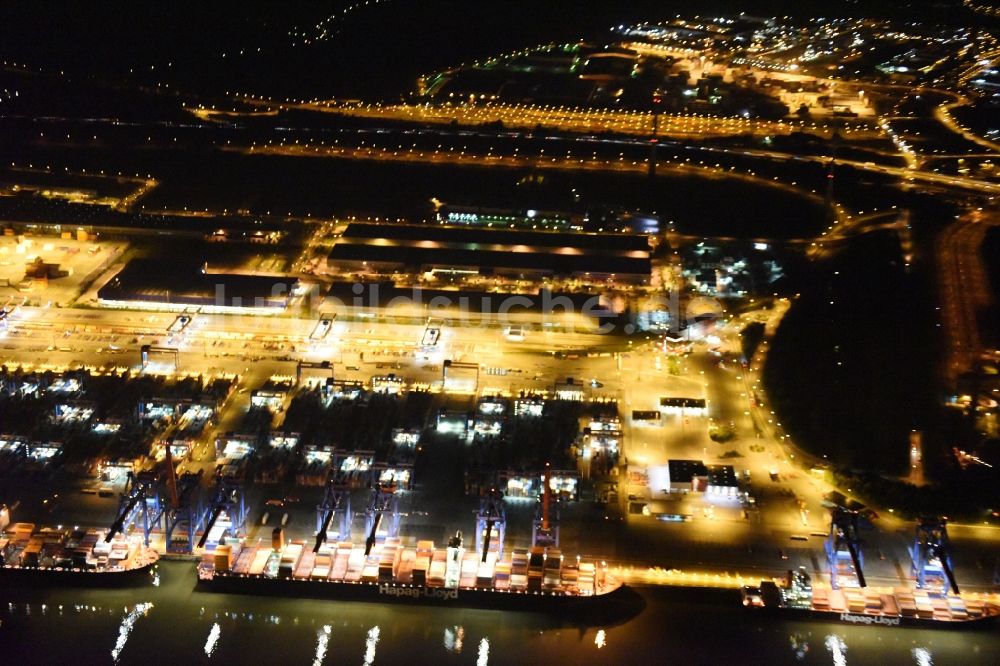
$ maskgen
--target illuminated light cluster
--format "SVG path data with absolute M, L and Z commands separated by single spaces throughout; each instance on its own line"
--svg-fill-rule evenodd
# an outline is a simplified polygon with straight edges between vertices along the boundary
M 752 58 L 738 57 L 731 60 L 735 64 L 739 64 L 752 66 L 761 69 L 775 71 L 790 72 L 799 68 L 790 64 L 786 64 L 774 61 L 767 60 L 760 58 Z
M 1000 6 L 992 6 L 975 2 L 975 0 L 963 0 L 963 5 L 968 8 L 978 13 L 994 17 L 1000 17 Z
M 365 0 L 351 4 L 336 11 L 317 23 L 314 27 L 300 30 L 296 29 L 289 31 L 288 36 L 300 42 L 293 41 L 292 46 L 296 46 L 300 44 L 310 44 L 327 40 L 337 34 L 336 26 L 346 20 L 352 15 L 368 7 L 390 2 L 390 0 Z
M 271 112 L 300 108 L 315 111 L 323 111 L 350 117 L 399 120 L 435 124 L 485 125 L 499 122 L 508 127 L 532 129 L 538 126 L 588 133 L 607 132 L 646 136 L 653 134 L 654 113 L 650 111 L 494 102 L 482 96 L 479 103 L 466 103 L 464 97 L 441 103 L 407 104 L 388 104 L 330 100 L 290 100 L 271 108 Z M 664 136 L 726 136 L 753 133 L 760 135 L 788 134 L 806 130 L 827 133 L 831 130 L 827 125 L 798 118 L 764 120 L 717 114 L 679 113 L 675 114 L 659 113 L 657 117 L 657 134 Z M 847 134 L 865 130 L 865 123 L 838 127 L 838 131 Z M 259 105 L 273 104 L 273 100 L 249 96 L 243 98 L 247 103 Z M 204 115 L 206 110 L 186 109 L 192 113 Z
M 460 104 L 430 105 L 378 105 L 338 106 L 337 113 L 349 116 L 395 118 L 424 123 L 458 123 L 468 125 L 477 125 L 500 122 L 509 127 L 533 128 L 539 125 L 574 131 L 595 132 L 616 132 L 626 134 L 650 135 L 653 131 L 653 111 L 627 111 L 559 106 L 539 106 L 524 104 L 492 104 L 478 105 Z M 664 135 L 734 135 L 752 132 L 771 134 L 788 134 L 804 126 L 802 121 L 764 121 L 735 117 L 692 114 L 659 114 L 658 133 Z
M 538 53 L 548 53 L 555 49 L 560 49 L 567 52 L 578 48 L 579 44 L 563 44 L 547 43 L 512 51 L 495 56 L 482 61 L 478 60 L 468 63 L 464 62 L 440 72 L 425 74 L 418 78 L 423 83 L 432 79 L 439 79 L 447 74 L 469 66 L 476 67 L 493 67 L 508 61 Z
M 370 104 L 340 104 L 328 102 L 321 107 L 344 116 L 368 118 L 388 118 L 421 123 L 479 125 L 499 122 L 508 127 L 533 128 L 537 126 L 556 127 L 564 130 L 588 132 L 615 132 L 625 134 L 649 136 L 653 133 L 654 114 L 650 111 L 557 106 L 540 106 L 516 103 L 456 104 L 406 104 L 392 105 Z M 820 125 L 799 120 L 786 120 L 768 121 L 708 114 L 685 113 L 681 114 L 659 114 L 657 132 L 661 135 L 737 135 L 752 132 L 760 134 L 789 134 L 807 127 L 819 129 Z

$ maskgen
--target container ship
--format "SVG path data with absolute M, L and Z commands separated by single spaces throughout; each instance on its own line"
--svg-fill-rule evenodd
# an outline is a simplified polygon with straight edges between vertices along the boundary
M 366 514 L 365 542 L 357 545 L 345 537 L 351 534 L 350 498 L 345 483 L 334 478 L 318 510 L 318 527 L 314 545 L 295 540 L 285 544 L 283 528 L 274 528 L 270 544 L 224 543 L 205 553 L 198 567 L 199 588 L 236 593 L 291 595 L 337 599 L 481 607 L 516 610 L 544 610 L 594 606 L 622 596 L 623 584 L 608 574 L 605 564 L 566 556 L 558 547 L 558 525 L 550 521 L 548 483 L 544 489 L 540 514 L 533 523 L 532 548 L 505 550 L 506 517 L 502 494 L 493 489 L 482 496 L 477 517 L 474 548 L 465 548 L 460 530 L 441 548 L 428 539 L 404 544 L 398 533 L 398 497 L 394 483 L 374 483 Z M 331 540 L 329 529 L 336 515 L 342 521 Z
M 82 585 L 107 586 L 140 584 L 151 582 L 153 569 L 159 559 L 158 552 L 144 545 L 140 537 L 127 537 L 119 533 L 108 539 L 108 530 L 39 528 L 31 523 L 14 523 L 0 535 L 0 580 L 9 585 Z
M 745 586 L 741 589 L 743 605 L 758 612 L 771 613 L 786 619 L 812 619 L 858 625 L 935 627 L 952 629 L 992 626 L 1000 614 L 1000 606 L 978 598 L 964 598 L 957 594 L 918 588 L 889 588 L 885 589 L 852 587 L 833 589 L 812 586 L 809 575 L 803 567 L 796 571 L 790 571 L 781 584 L 772 580 L 763 582 L 758 586 Z
M 204 556 L 198 567 L 199 585 L 205 589 L 234 593 L 273 594 L 341 599 L 482 607 L 516 610 L 543 610 L 601 602 L 623 587 L 607 573 L 604 564 L 566 557 L 558 548 L 538 546 L 501 555 L 498 551 L 466 552 L 460 534 L 451 539 L 446 548 L 436 547 L 433 541 L 417 541 L 413 547 L 404 547 L 399 538 L 387 538 L 373 545 L 357 546 L 350 542 L 328 543 L 315 550 L 298 540 L 283 544 L 277 534 L 269 545 L 220 545 Z

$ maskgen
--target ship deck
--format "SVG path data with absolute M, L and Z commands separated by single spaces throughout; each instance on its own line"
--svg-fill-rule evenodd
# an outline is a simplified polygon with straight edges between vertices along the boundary
M 790 585 L 782 586 L 773 581 L 762 581 L 760 587 L 743 586 L 742 591 L 744 605 L 769 609 L 785 609 L 822 615 L 839 616 L 849 622 L 875 624 L 922 623 L 926 621 L 959 623 L 980 621 L 1000 617 L 1000 608 L 987 597 L 977 594 L 950 594 L 947 590 L 903 587 L 845 587 L 835 589 L 824 585 L 805 587 Z
M 1000 608 L 974 595 L 957 595 L 933 590 L 914 588 L 854 588 L 832 589 L 820 587 L 813 590 L 811 609 L 815 611 L 878 616 L 890 618 L 904 617 L 958 622 L 1000 615 Z
M 603 564 L 567 558 L 556 548 L 536 548 L 505 553 L 488 552 L 485 559 L 475 552 L 462 549 L 435 548 L 432 541 L 418 541 L 415 546 L 405 547 L 397 538 L 387 538 L 375 544 L 366 556 L 364 548 L 349 542 L 324 545 L 317 553 L 303 542 L 291 542 L 277 550 L 268 545 L 221 546 L 204 556 L 198 567 L 200 580 L 211 580 L 217 575 L 419 587 L 509 591 L 539 591 L 568 596 L 592 596 L 609 593 L 621 585 L 607 574 Z
M 107 531 L 95 528 L 70 530 L 44 527 L 36 529 L 36 525 L 29 523 L 16 523 L 0 536 L 0 563 L 4 568 L 44 570 L 48 569 L 88 571 L 102 573 L 114 573 L 149 567 L 158 561 L 159 556 L 156 551 L 145 546 L 139 536 L 127 537 L 118 533 L 111 541 L 106 541 Z

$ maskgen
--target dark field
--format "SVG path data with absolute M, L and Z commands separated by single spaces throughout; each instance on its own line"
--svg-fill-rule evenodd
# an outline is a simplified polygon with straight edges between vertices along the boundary
M 766 389 L 793 436 L 813 453 L 840 465 L 899 473 L 905 468 L 909 430 L 926 427 L 938 408 L 936 391 L 937 343 L 932 295 L 923 273 L 904 271 L 895 239 L 887 235 L 859 241 L 828 262 L 813 265 L 812 283 L 823 286 L 803 293 L 787 315 L 774 340 L 765 371 Z
M 431 216 L 431 197 L 450 203 L 510 208 L 575 209 L 604 207 L 653 210 L 665 221 L 673 220 L 679 232 L 701 235 L 730 235 L 740 237 L 808 237 L 820 231 L 824 217 L 821 207 L 789 192 L 728 179 L 705 179 L 692 176 L 661 175 L 653 184 L 645 176 L 558 172 L 544 171 L 544 182 L 526 191 L 518 183 L 528 170 L 425 165 L 386 164 L 377 162 L 215 154 L 195 163 L 176 164 L 177 177 L 164 176 L 164 183 L 143 202 L 149 208 L 189 206 L 194 209 L 248 208 L 253 212 L 320 216 L 348 215 L 417 218 Z M 582 194 L 578 203 L 573 201 L 573 188 Z

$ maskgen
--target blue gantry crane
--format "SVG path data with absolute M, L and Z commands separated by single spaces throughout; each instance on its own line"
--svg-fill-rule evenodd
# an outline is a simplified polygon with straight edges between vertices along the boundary
M 506 517 L 502 493 L 492 488 L 482 496 L 477 514 L 476 539 L 477 554 L 483 563 L 487 561 L 488 553 L 493 552 L 497 554 L 498 560 L 502 555 L 506 525 Z
M 149 545 L 151 531 L 157 527 L 163 514 L 160 497 L 158 476 L 154 472 L 145 471 L 136 473 L 128 472 L 125 488 L 121 496 L 118 513 L 104 541 L 110 542 L 118 532 L 126 532 L 134 525 L 139 524 L 143 531 L 145 545 Z
M 375 478 L 372 485 L 372 490 L 365 513 L 365 532 L 366 536 L 365 549 L 365 555 L 367 556 L 376 543 L 381 529 L 388 536 L 392 537 L 397 536 L 399 523 L 399 501 L 395 484 L 381 483 Z
M 197 545 L 198 548 L 204 548 L 218 521 L 223 516 L 228 520 L 228 524 L 223 533 L 228 532 L 235 537 L 244 531 L 248 513 L 242 481 L 235 477 L 230 477 L 221 473 L 216 476 L 215 484 L 209 495 L 210 499 L 206 507 L 207 518 L 202 536 Z
M 863 554 L 859 532 L 862 516 L 858 510 L 836 505 L 832 510 L 829 536 L 825 544 L 831 579 L 831 587 L 837 590 L 840 586 L 840 577 L 854 575 L 860 587 L 866 587 L 863 566 Z
M 349 540 L 353 518 L 351 506 L 351 494 L 348 479 L 336 463 L 328 476 L 321 501 L 317 506 L 317 531 L 314 552 L 318 552 L 323 545 L 329 538 L 330 532 L 330 526 L 334 518 L 338 519 L 337 525 L 336 538 Z
M 953 572 L 951 547 L 946 526 L 946 519 L 926 517 L 918 521 L 913 545 L 911 551 L 913 570 L 919 588 L 924 588 L 934 584 L 935 579 L 945 589 L 950 588 L 956 594 L 960 594 Z
M 183 474 L 176 479 L 176 494 L 171 496 L 171 502 L 165 512 L 165 537 L 167 550 L 172 553 L 191 554 L 196 543 L 196 535 L 202 528 L 207 517 L 203 501 L 202 470 L 196 473 L 190 472 Z

